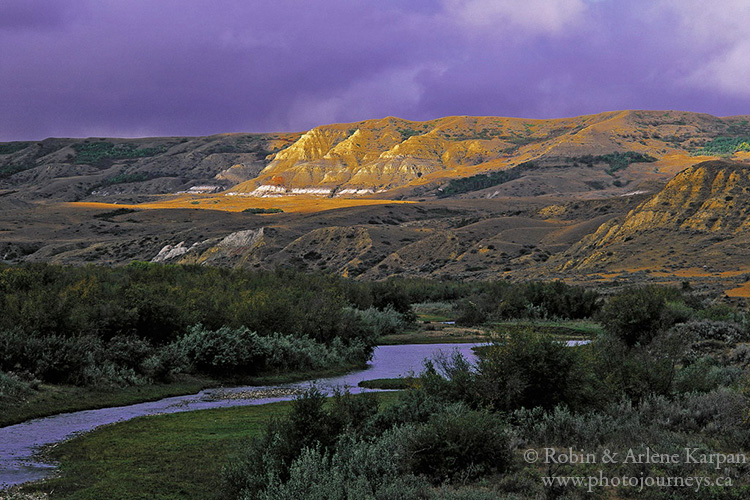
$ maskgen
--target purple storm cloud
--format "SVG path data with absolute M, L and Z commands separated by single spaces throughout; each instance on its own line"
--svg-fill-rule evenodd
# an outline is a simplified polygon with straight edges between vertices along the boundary
M 725 0 L 719 9 L 698 0 L 293 0 L 3 0 L 0 4 L 0 140 L 40 139 L 45 137 L 199 135 L 227 132 L 301 131 L 322 124 L 394 116 L 421 121 L 448 115 L 487 115 L 553 118 L 621 109 L 673 109 L 723 115 L 750 114 L 750 31 L 745 28 L 750 6 L 746 0 Z

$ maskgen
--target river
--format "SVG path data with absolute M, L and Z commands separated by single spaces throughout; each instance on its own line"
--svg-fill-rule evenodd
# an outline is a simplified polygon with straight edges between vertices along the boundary
M 45 478 L 55 471 L 55 465 L 39 461 L 35 456 L 41 447 L 59 442 L 101 426 L 144 416 L 243 405 L 255 405 L 293 399 L 293 394 L 271 397 L 249 398 L 232 398 L 232 392 L 236 395 L 252 392 L 285 389 L 290 393 L 314 385 L 323 392 L 329 394 L 336 388 L 346 388 L 352 393 L 365 392 L 369 390 L 358 387 L 360 381 L 381 378 L 390 378 L 404 376 L 421 371 L 424 359 L 434 357 L 440 351 L 458 350 L 468 358 L 474 360 L 474 355 L 470 348 L 477 344 L 417 344 L 411 345 L 380 346 L 375 349 L 372 360 L 365 369 L 337 377 L 304 381 L 273 386 L 208 389 L 197 394 L 167 398 L 157 401 L 117 407 L 68 413 L 32 420 L 0 429 L 0 488 Z

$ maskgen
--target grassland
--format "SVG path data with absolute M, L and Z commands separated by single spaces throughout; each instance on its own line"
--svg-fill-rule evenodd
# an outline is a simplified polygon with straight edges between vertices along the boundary
M 750 298 L 750 281 L 740 286 L 726 291 L 726 296 L 730 297 Z
M 52 499 L 87 500 L 181 499 L 209 500 L 218 496 L 221 469 L 241 442 L 261 432 L 271 419 L 284 415 L 291 406 L 290 401 L 272 404 L 199 411 L 139 418 L 126 422 L 103 427 L 49 449 L 46 455 L 60 463 L 61 476 L 37 484 L 24 487 L 25 492 L 51 492 Z M 398 397 L 396 392 L 378 394 L 381 405 L 387 405 Z
M 70 202 L 71 206 L 107 209 L 127 208 L 134 209 L 181 209 L 185 208 L 215 210 L 231 212 L 243 212 L 249 209 L 281 210 L 286 213 L 312 213 L 335 209 L 376 205 L 414 203 L 407 201 L 401 201 L 370 199 L 355 199 L 329 198 L 310 196 L 288 196 L 276 198 L 264 198 L 245 196 L 208 195 L 191 195 L 165 196 L 157 201 L 139 204 L 127 204 L 119 203 L 115 204 L 94 202 Z M 260 215 L 274 215 L 270 213 Z
M 499 333 L 514 333 L 520 330 L 531 329 L 539 333 L 547 334 L 563 338 L 567 340 L 578 340 L 591 339 L 604 332 L 603 328 L 600 324 L 593 321 L 582 320 L 568 321 L 554 321 L 538 320 L 534 321 L 526 320 L 512 320 L 501 322 L 493 323 L 492 328 Z

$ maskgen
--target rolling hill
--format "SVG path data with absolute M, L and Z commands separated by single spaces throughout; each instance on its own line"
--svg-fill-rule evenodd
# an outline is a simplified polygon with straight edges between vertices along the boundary
M 747 117 L 719 117 L 685 112 L 624 111 L 554 120 L 483 117 L 448 117 L 420 123 L 394 118 L 321 126 L 303 133 L 265 134 L 234 134 L 189 138 L 113 139 L 54 139 L 0 144 L 0 259 L 7 262 L 46 261 L 73 264 L 93 263 L 118 264 L 134 260 L 264 268 L 286 265 L 376 280 L 395 275 L 487 279 L 557 278 L 583 282 L 697 281 L 711 287 L 741 289 L 750 272 L 747 255 L 750 130 Z

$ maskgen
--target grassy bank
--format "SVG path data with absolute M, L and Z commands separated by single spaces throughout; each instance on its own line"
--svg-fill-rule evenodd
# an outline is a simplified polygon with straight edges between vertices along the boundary
M 393 390 L 405 390 L 416 386 L 419 382 L 419 378 L 409 377 L 403 378 L 383 378 L 360 381 L 357 386 L 370 389 Z
M 291 406 L 290 401 L 271 404 L 199 411 L 139 418 L 127 422 L 106 426 L 49 449 L 47 455 L 60 463 L 61 476 L 41 483 L 24 487 L 24 492 L 51 492 L 50 499 L 98 500 L 104 498 L 112 500 L 155 499 L 185 499 L 208 500 L 216 497 L 220 487 L 220 472 L 239 441 L 259 433 L 271 419 L 285 414 Z M 398 397 L 397 393 L 378 393 L 381 405 L 391 404 Z
M 179 381 L 169 384 L 159 384 L 124 388 L 113 390 L 96 389 L 72 386 L 52 385 L 41 385 L 39 390 L 22 403 L 16 405 L 3 407 L 0 413 L 0 427 L 16 424 L 32 419 L 44 417 L 62 413 L 127 405 L 156 400 L 168 397 L 195 393 L 207 387 L 214 386 L 218 382 L 208 379 L 193 377 L 185 377 Z
M 487 326 L 497 333 L 512 334 L 523 330 L 530 329 L 538 333 L 561 337 L 567 340 L 579 340 L 592 339 L 604 332 L 603 328 L 598 322 L 583 320 L 562 320 L 558 321 L 546 320 L 513 320 L 493 323 Z
M 601 325 L 593 321 L 571 320 L 552 321 L 516 320 L 494 322 L 478 327 L 466 327 L 444 324 L 440 322 L 421 322 L 415 329 L 402 333 L 380 337 L 378 343 L 383 345 L 454 343 L 474 343 L 491 342 L 495 334 L 512 334 L 529 329 L 539 333 L 552 335 L 563 340 L 581 340 L 594 338 L 604 331 Z
M 168 384 L 158 384 L 111 389 L 102 389 L 57 385 L 43 385 L 22 404 L 0 407 L 0 427 L 16 424 L 32 419 L 70 412 L 128 405 L 157 400 L 169 397 L 193 394 L 210 387 L 249 385 L 269 385 L 282 384 L 304 380 L 337 376 L 362 368 L 358 364 L 335 369 L 293 372 L 253 377 L 249 377 L 220 380 L 183 374 L 178 380 Z

